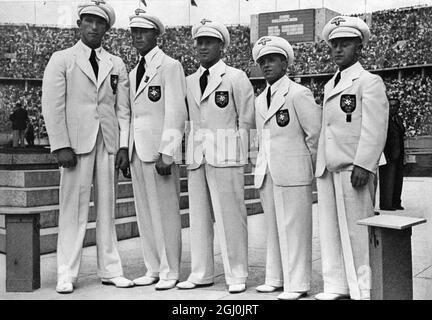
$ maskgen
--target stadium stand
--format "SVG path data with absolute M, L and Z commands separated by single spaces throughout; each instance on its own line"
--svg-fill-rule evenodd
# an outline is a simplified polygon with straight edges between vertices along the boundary
M 79 38 L 78 28 L 70 29 L 25 25 L 7 25 L 0 25 L 0 75 L 3 79 L 0 83 L 0 131 L 7 131 L 9 127 L 8 116 L 13 105 L 19 100 L 27 105 L 36 133 L 42 136 L 46 134 L 43 123 L 38 124 L 40 117 L 40 85 L 26 86 L 8 83 L 7 79 L 41 79 L 46 64 L 53 52 L 72 46 Z M 430 19 L 432 15 L 432 7 L 415 7 L 374 12 L 372 16 L 372 39 L 364 51 L 362 62 L 365 67 L 370 70 L 432 64 L 432 23 Z M 410 75 L 400 80 L 391 77 L 385 79 L 389 90 L 399 92 L 402 104 L 401 111 L 408 129 L 407 136 L 431 134 L 431 126 L 422 126 L 426 118 L 432 123 L 432 98 L 428 91 L 432 82 L 430 75 Z M 322 41 L 317 43 L 299 43 L 293 45 L 296 59 L 291 75 L 314 75 L 334 72 L 335 68 L 325 43 Z M 168 28 L 160 41 L 160 45 L 166 53 L 181 62 L 187 75 L 195 71 L 199 64 L 194 57 L 190 26 Z M 250 30 L 248 26 L 229 26 L 232 42 L 224 57 L 227 63 L 245 71 L 249 75 L 253 63 L 251 55 Z M 137 62 L 138 56 L 136 50 L 132 47 L 129 30 L 115 28 L 110 30 L 104 42 L 105 49 L 122 57 L 130 71 Z M 323 82 L 321 78 L 309 84 L 319 104 L 322 100 Z

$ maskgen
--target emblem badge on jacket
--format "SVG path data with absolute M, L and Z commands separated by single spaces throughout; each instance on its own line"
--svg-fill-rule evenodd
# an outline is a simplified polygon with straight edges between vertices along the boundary
M 346 117 L 346 122 L 351 122 L 351 116 L 352 112 L 356 109 L 356 96 L 351 94 L 343 94 L 342 96 L 341 94 L 340 106 L 343 111 L 347 114 Z
M 221 108 L 225 108 L 228 104 L 229 102 L 229 98 L 228 91 L 216 91 L 215 94 L 215 102 L 217 106 Z
M 119 76 L 117 75 L 111 75 L 110 79 L 111 81 L 111 87 L 113 91 L 114 96 L 117 92 L 117 88 L 119 79 Z
M 161 86 L 149 86 L 148 93 L 148 97 L 152 102 L 156 102 L 160 100 L 161 96 Z
M 276 114 L 276 120 L 277 124 L 281 127 L 283 127 L 287 126 L 290 121 L 289 113 L 287 109 L 283 109 L 285 110 L 279 110 Z

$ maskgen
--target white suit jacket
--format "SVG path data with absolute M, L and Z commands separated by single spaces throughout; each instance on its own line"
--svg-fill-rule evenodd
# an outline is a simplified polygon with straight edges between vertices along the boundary
M 374 75 L 367 71 L 365 71 L 359 62 L 343 71 L 339 83 L 334 88 L 334 80 L 336 75 L 325 85 L 324 94 L 322 129 L 318 148 L 316 178 L 322 176 L 326 168 L 331 172 L 343 170 L 352 170 L 354 165 L 361 167 L 373 173 L 376 172 L 380 156 L 383 151 L 386 139 L 389 114 L 389 106 L 386 96 L 386 91 L 384 83 L 378 75 Z M 351 109 L 351 122 L 347 121 L 349 117 L 343 109 L 347 110 L 348 105 Z
M 291 186 L 310 185 L 313 179 L 317 148 L 321 126 L 321 107 L 316 104 L 312 92 L 307 88 L 292 81 L 285 75 L 281 80 L 276 92 L 272 93 L 270 108 L 268 108 L 266 97 L 268 87 L 256 98 L 256 121 L 259 143 L 259 148 L 255 172 L 255 188 L 261 188 L 267 170 L 271 175 L 274 184 L 281 186 Z
M 185 100 L 186 94 L 186 86 L 183 68 L 180 62 L 169 57 L 157 47 L 146 55 L 146 71 L 136 91 L 136 81 L 137 65 L 130 73 L 130 97 L 132 113 L 130 132 L 129 154 L 131 158 L 134 144 L 137 154 L 141 161 L 148 162 L 155 162 L 161 153 L 174 157 L 177 162 L 181 160 L 181 147 L 187 115 L 187 109 Z
M 120 58 L 109 53 L 102 48 L 99 55 L 99 69 L 97 81 L 89 60 L 90 48 L 86 48 L 80 40 L 75 46 L 64 50 L 55 52 L 50 59 L 44 73 L 42 88 L 42 112 L 44 117 L 52 151 L 70 146 L 78 154 L 83 154 L 91 152 L 95 144 L 99 127 L 101 128 L 105 145 L 109 153 L 116 153 L 120 147 L 128 147 L 129 126 L 130 118 L 129 91 L 129 83 L 126 69 L 124 63 Z
M 202 96 L 199 82 L 200 74 L 199 70 L 186 78 L 187 88 L 187 97 L 190 119 L 190 131 L 187 137 L 187 153 L 186 158 L 189 169 L 197 169 L 203 162 L 204 156 L 207 164 L 217 167 L 223 167 L 242 166 L 248 162 L 248 140 L 249 130 L 255 127 L 254 116 L 254 94 L 252 85 L 244 72 L 226 65 L 221 59 L 211 70 L 207 86 Z

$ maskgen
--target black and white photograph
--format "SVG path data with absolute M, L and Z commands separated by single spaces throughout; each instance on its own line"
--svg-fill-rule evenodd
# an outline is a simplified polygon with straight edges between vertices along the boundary
M 274 307 L 283 309 L 288 301 L 338 301 L 339 306 L 351 300 L 432 300 L 432 0 L 90 0 L 70 1 L 48 0 L 0 0 L 0 300 L 115 300 L 154 301 L 145 308 L 160 308 L 160 319 L 254 319 Z

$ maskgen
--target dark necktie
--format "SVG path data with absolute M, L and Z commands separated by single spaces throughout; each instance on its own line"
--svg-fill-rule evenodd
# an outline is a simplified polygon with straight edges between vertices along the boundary
M 335 79 L 334 86 L 335 88 L 336 86 L 337 85 L 341 78 L 341 74 L 342 73 L 338 72 Z
M 139 63 L 136 76 L 136 91 L 138 91 L 138 89 L 144 74 L 145 74 L 145 59 L 146 58 L 142 57 Z
M 267 101 L 267 107 L 270 108 L 271 100 L 271 88 L 269 85 L 269 88 L 268 88 L 266 97 Z
M 200 82 L 201 93 L 203 94 L 206 88 L 208 81 L 207 76 L 209 75 L 209 71 L 210 70 L 206 69 L 201 76 L 199 80 Z
M 98 64 L 96 58 L 96 53 L 94 49 L 92 49 L 90 58 L 89 60 L 91 64 L 95 74 L 97 80 L 98 76 Z

